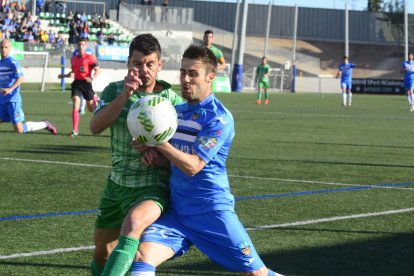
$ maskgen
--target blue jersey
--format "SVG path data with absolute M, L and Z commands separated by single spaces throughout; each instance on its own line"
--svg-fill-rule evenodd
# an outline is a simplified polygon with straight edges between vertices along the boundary
M 352 69 L 358 67 L 354 64 L 352 63 L 349 63 L 345 64 L 341 64 L 339 68 L 339 71 L 341 71 L 341 82 L 348 82 L 352 80 Z
M 414 81 L 414 61 L 404 61 L 402 65 L 402 69 L 403 69 L 405 73 L 404 76 L 404 80 L 407 81 Z
M 171 208 L 175 210 L 178 214 L 185 215 L 197 214 L 209 212 L 215 210 L 234 210 L 234 197 L 230 192 L 230 188 L 225 164 L 228 157 L 231 144 L 235 134 L 233 116 L 212 93 L 207 98 L 197 105 L 191 105 L 186 103 L 176 106 L 178 117 L 178 125 L 177 130 L 170 142 L 176 148 L 188 154 L 196 154 L 205 161 L 206 165 L 202 170 L 192 177 L 188 176 L 177 167 L 172 166 L 171 187 Z
M 10 56 L 0 60 L 0 88 L 8 88 L 12 86 L 16 82 L 19 77 L 23 76 L 23 72 L 20 64 L 12 57 Z M 20 91 L 20 85 L 11 92 L 4 96 L 0 93 L 0 103 L 13 102 L 22 102 Z

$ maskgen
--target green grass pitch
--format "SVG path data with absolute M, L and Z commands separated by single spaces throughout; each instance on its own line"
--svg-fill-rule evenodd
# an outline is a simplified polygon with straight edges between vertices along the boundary
M 267 266 L 285 275 L 411 275 L 414 270 L 414 144 L 414 113 L 409 113 L 406 98 L 402 96 L 354 95 L 352 108 L 340 107 L 341 96 L 337 94 L 309 94 L 271 93 L 270 105 L 255 105 L 255 93 L 232 93 L 217 95 L 235 116 L 236 134 L 227 164 L 233 193 L 237 199 L 236 210 L 242 222 L 248 230 L 256 248 Z M 89 275 L 88 267 L 91 259 L 93 241 L 94 213 L 111 163 L 108 131 L 96 137 L 87 130 L 91 114 L 81 116 L 79 137 L 71 137 L 71 115 L 70 92 L 51 91 L 42 93 L 25 85 L 22 94 L 26 120 L 38 121 L 47 118 L 56 125 L 59 135 L 53 136 L 46 131 L 20 135 L 13 133 L 10 124 L 0 124 L 0 275 Z M 193 248 L 187 255 L 164 264 L 158 268 L 158 275 L 238 275 L 224 270 Z

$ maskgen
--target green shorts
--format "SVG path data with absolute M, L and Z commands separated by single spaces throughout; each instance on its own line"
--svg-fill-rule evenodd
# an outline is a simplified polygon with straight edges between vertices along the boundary
M 169 197 L 169 192 L 162 188 L 157 186 L 137 187 L 127 187 L 116 184 L 108 176 L 108 179 L 104 190 L 101 196 L 99 207 L 97 211 L 97 216 L 95 226 L 98 229 L 106 229 L 121 228 L 124 219 L 130 208 L 141 202 L 148 200 L 154 201 L 160 208 L 162 212 L 168 207 Z
M 267 81 L 260 81 L 258 85 L 259 87 L 259 89 L 265 89 L 269 88 L 269 82 Z

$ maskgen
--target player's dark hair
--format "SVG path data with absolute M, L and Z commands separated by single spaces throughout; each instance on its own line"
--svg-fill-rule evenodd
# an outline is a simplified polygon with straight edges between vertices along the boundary
M 79 38 L 77 42 L 79 45 L 79 43 L 85 41 L 83 42 L 87 42 L 88 41 L 84 38 Z
M 344 56 L 343 59 L 348 59 L 349 57 L 348 56 Z
M 156 53 L 159 59 L 161 56 L 161 47 L 158 40 L 152 34 L 148 33 L 144 34 L 141 34 L 135 37 L 132 41 L 129 48 L 129 54 L 130 58 L 133 54 L 133 51 L 137 51 L 141 52 L 145 55 L 150 55 L 148 54 Z
M 217 59 L 212 51 L 208 48 L 204 46 L 202 46 L 190 45 L 185 51 L 183 55 L 183 58 L 198 60 L 199 60 L 205 65 L 206 73 L 210 73 L 211 72 L 216 73 L 217 71 Z
M 213 35 L 214 34 L 212 30 L 207 30 L 204 32 L 204 36 L 208 36 L 206 35 L 211 34 Z
M 266 55 L 265 57 L 264 55 L 261 60 L 264 61 L 262 60 L 267 59 Z

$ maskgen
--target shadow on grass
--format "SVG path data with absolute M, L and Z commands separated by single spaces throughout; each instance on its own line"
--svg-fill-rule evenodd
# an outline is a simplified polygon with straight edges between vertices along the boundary
M 399 234 L 381 238 L 367 240 L 360 242 L 353 242 L 329 246 L 324 246 L 277 252 L 260 255 L 266 265 L 270 268 L 285 275 L 398 275 L 413 275 L 414 267 L 414 263 L 412 259 L 414 255 L 414 234 Z M 217 265 L 205 259 L 201 261 L 192 261 L 190 256 L 183 257 L 184 258 L 190 257 L 189 261 L 182 260 L 172 261 L 166 263 L 159 267 L 157 271 L 157 275 L 234 275 L 231 273 L 227 272 Z M 21 267 L 41 267 L 56 268 L 56 275 L 64 272 L 61 270 L 71 270 L 76 275 L 87 273 L 89 268 L 88 265 L 71 265 L 47 263 L 26 262 L 0 261 L 0 266 L 11 271 L 15 270 L 21 270 Z M 342 238 L 338 235 L 338 240 Z
M 76 154 L 80 152 L 105 152 L 110 151 L 110 147 L 96 146 L 73 145 L 51 145 L 45 146 L 41 145 L 43 146 L 33 146 L 29 149 L 19 150 L 14 150 L 14 152 L 28 153 L 39 154 Z

